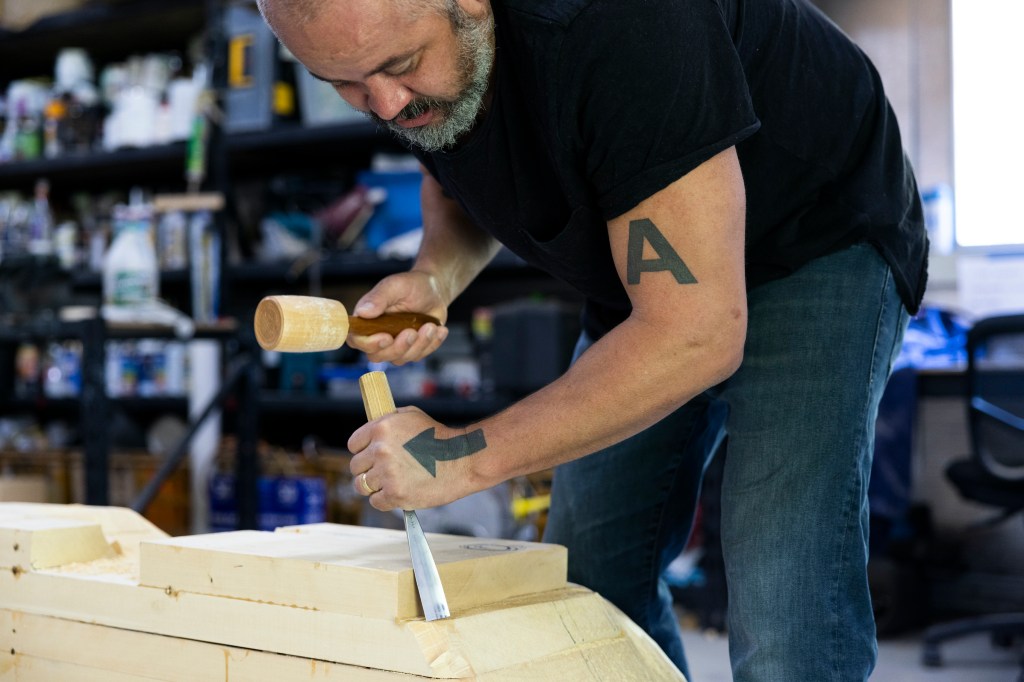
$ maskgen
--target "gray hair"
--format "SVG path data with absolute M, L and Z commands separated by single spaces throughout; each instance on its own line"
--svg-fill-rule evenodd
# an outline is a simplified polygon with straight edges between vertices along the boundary
M 264 18 L 270 24 L 267 10 L 272 3 L 280 12 L 279 17 L 301 24 L 306 24 L 316 19 L 328 3 L 339 0 L 256 0 L 257 7 Z M 389 0 L 411 19 L 417 19 L 430 12 L 437 12 L 445 15 L 454 22 L 456 18 L 463 16 L 458 11 L 458 0 Z

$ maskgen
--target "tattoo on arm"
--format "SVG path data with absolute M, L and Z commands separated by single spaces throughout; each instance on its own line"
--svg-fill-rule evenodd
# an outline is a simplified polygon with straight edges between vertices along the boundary
M 485 448 L 486 443 L 482 429 L 477 429 L 471 432 L 448 439 L 437 439 L 435 428 L 428 428 L 404 444 L 405 449 L 424 467 L 431 476 L 436 478 L 436 463 L 440 461 L 450 461 L 469 456 Z
M 679 284 L 697 283 L 697 280 L 676 251 L 658 228 L 651 220 L 645 218 L 638 220 L 632 220 L 629 225 L 627 259 L 627 284 L 639 284 L 642 272 L 669 271 Z M 659 257 L 652 259 L 643 259 L 644 243 L 648 242 Z

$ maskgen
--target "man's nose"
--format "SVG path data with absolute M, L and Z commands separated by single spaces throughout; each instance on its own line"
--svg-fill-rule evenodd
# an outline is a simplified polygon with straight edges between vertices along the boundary
M 375 75 L 365 82 L 368 92 L 368 106 L 376 115 L 385 120 L 390 120 L 396 117 L 413 99 L 412 92 L 397 82 L 382 75 Z

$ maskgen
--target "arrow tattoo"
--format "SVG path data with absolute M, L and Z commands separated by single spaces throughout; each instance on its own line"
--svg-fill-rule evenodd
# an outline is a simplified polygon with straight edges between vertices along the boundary
M 431 476 L 436 478 L 436 462 L 441 461 L 450 461 L 469 456 L 485 448 L 486 443 L 482 429 L 478 429 L 460 436 L 456 436 L 449 439 L 440 439 L 436 437 L 433 427 L 422 432 L 404 444 L 405 449 L 426 469 Z

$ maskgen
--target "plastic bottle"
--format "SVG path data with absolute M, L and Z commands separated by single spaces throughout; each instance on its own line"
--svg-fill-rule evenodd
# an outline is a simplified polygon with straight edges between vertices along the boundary
M 67 114 L 67 108 L 64 102 L 59 96 L 54 96 L 47 104 L 44 110 L 43 139 L 43 153 L 46 158 L 56 158 L 62 155 L 65 151 L 62 146 L 59 135 L 59 131 Z
M 926 188 L 922 193 L 923 208 L 926 227 L 931 244 L 931 252 L 945 255 L 952 254 L 955 248 L 954 206 L 952 189 L 943 183 Z
M 34 200 L 29 226 L 30 230 L 29 241 L 29 252 L 38 255 L 46 255 L 53 252 L 53 237 L 54 221 L 49 201 L 49 194 L 50 186 L 48 180 L 40 179 L 35 183 Z
M 24 100 L 18 102 L 18 126 L 16 131 L 14 147 L 14 156 L 16 160 L 29 161 L 42 157 L 42 140 L 38 116 L 29 111 Z
M 111 305 L 127 305 L 153 303 L 157 300 L 159 293 L 159 268 L 152 237 L 152 210 L 149 205 L 134 203 L 128 206 L 120 205 L 114 208 L 114 239 L 103 261 L 103 289 L 104 303 Z

